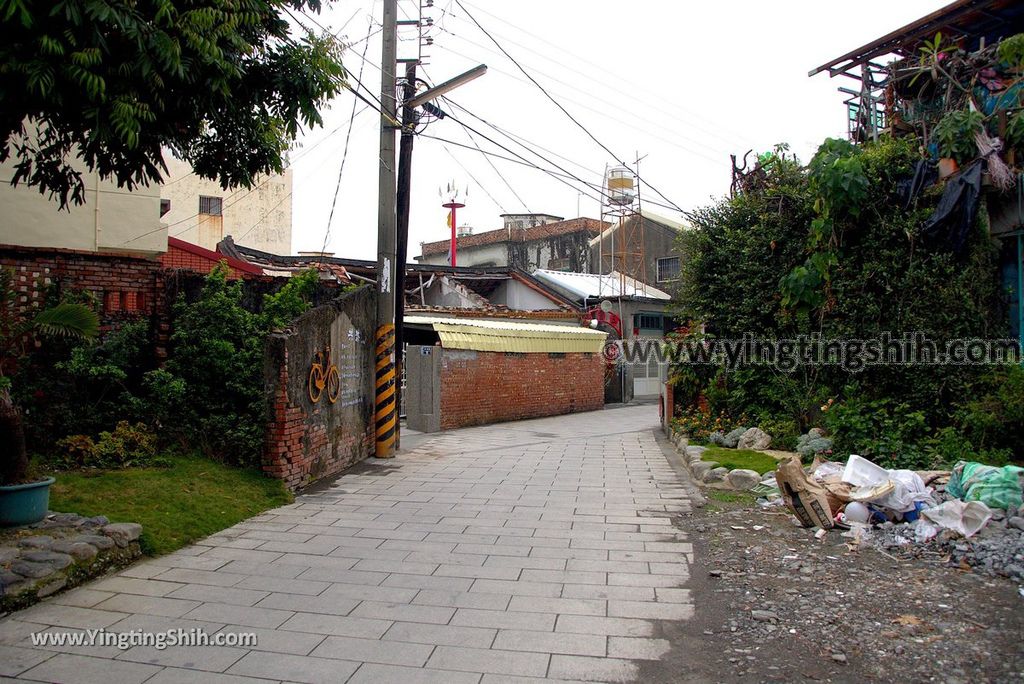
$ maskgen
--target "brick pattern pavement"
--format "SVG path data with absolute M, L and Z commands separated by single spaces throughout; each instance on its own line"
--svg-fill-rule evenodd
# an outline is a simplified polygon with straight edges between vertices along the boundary
M 0 675 L 28 681 L 185 683 L 304 682 L 496 683 L 547 680 L 627 682 L 637 679 L 641 659 L 658 659 L 671 645 L 654 636 L 658 620 L 687 620 L 694 606 L 685 584 L 693 549 L 669 518 L 690 506 L 684 488 L 653 437 L 658 418 L 652 406 L 639 406 L 461 430 L 432 436 L 394 461 L 367 463 L 320 492 L 300 496 L 294 504 L 267 512 L 170 555 L 149 560 L 0 620 Z M 33 648 L 28 635 L 36 631 L 161 630 L 177 628 L 258 633 L 259 646 L 242 648 Z

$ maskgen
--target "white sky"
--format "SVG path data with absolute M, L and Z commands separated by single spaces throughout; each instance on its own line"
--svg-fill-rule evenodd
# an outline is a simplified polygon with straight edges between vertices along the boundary
M 837 86 L 855 84 L 847 78 L 806 77 L 809 70 L 948 3 L 938 0 L 900 0 L 867 12 L 845 1 L 719 0 L 714 2 L 570 0 L 462 0 L 468 9 L 556 99 L 623 160 L 645 155 L 639 174 L 687 211 L 728 192 L 731 153 L 760 152 L 783 140 L 806 162 L 824 137 L 845 135 L 845 113 Z M 582 178 L 597 182 L 611 158 L 567 118 L 503 56 L 452 1 L 434 0 L 436 6 L 424 13 L 436 22 L 422 77 L 435 85 L 482 62 L 490 67 L 487 75 L 449 94 L 451 99 L 492 123 L 572 162 L 541 152 Z M 518 200 L 480 153 L 421 137 L 415 143 L 408 260 L 419 254 L 419 242 L 444 239 L 449 235 L 438 189 L 453 180 L 470 191 L 458 221 L 482 231 L 501 227 L 500 213 L 531 212 L 599 217 L 599 204 L 543 173 L 497 159 L 492 162 L 527 205 Z M 293 250 L 319 250 L 323 243 L 354 97 L 346 91 L 324 112 L 325 126 L 303 135 L 293 155 Z M 327 249 L 345 257 L 376 259 L 379 116 L 359 102 Z M 317 21 L 334 31 L 342 27 L 350 42 L 364 39 L 371 21 L 380 24 L 381 4 L 370 0 L 340 0 L 325 8 Z M 379 97 L 380 34 L 370 40 L 361 81 Z M 472 145 L 460 124 L 445 119 L 430 124 L 425 133 Z M 461 112 L 455 115 L 527 157 L 527 152 Z M 345 54 L 346 68 L 358 76 L 362 43 Z M 648 205 L 651 210 L 677 220 L 680 214 Z M 400 0 L 400 8 L 413 12 L 416 0 Z M 401 41 L 400 57 L 415 47 L 411 41 Z M 508 156 L 480 138 L 480 146 Z M 642 197 L 662 201 L 649 190 Z

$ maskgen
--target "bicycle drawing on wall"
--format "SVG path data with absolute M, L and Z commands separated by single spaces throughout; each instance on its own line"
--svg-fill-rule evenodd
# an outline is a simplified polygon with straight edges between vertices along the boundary
M 328 341 L 323 350 L 319 350 L 315 353 L 308 379 L 308 394 L 312 403 L 318 403 L 322 397 L 326 388 L 327 399 L 329 403 L 333 404 L 338 400 L 340 392 L 340 376 L 338 368 L 332 361 L 331 354 L 331 346 Z

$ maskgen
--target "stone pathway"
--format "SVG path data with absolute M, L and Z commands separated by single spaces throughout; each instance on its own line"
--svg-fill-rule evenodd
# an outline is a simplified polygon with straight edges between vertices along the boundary
M 649 405 L 461 430 L 425 437 L 394 461 L 365 463 L 327 487 L 172 554 L 144 562 L 0 620 L 0 675 L 34 681 L 169 684 L 179 682 L 391 682 L 488 683 L 532 680 L 634 681 L 642 660 L 657 660 L 671 645 L 655 636 L 658 620 L 683 621 L 693 614 L 693 601 L 685 587 L 693 549 L 669 518 L 689 508 L 686 491 L 654 437 L 658 414 Z M 257 647 L 135 647 L 122 651 L 113 646 L 32 646 L 32 632 L 79 632 L 100 627 L 112 632 L 174 629 L 257 633 Z

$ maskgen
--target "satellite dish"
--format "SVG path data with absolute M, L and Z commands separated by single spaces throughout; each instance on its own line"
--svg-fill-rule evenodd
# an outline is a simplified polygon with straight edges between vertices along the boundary
M 600 308 L 603 312 L 607 313 L 612 310 L 612 303 L 606 299 L 600 302 Z

